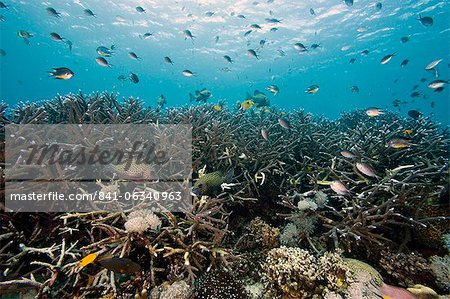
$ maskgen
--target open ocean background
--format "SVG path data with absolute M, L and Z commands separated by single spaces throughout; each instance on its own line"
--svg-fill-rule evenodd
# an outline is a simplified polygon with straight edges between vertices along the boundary
M 223 99 L 230 105 L 246 100 L 246 92 L 264 91 L 271 100 L 271 104 L 287 109 L 303 109 L 314 114 L 335 118 L 342 112 L 360 108 L 376 107 L 399 112 L 407 117 L 407 110 L 415 109 L 445 124 L 450 124 L 450 100 L 448 83 L 442 92 L 436 93 L 426 85 L 436 79 L 448 80 L 450 67 L 450 1 L 435 0 L 409 1 L 379 1 L 383 8 L 376 10 L 377 1 L 355 0 L 352 7 L 339 0 L 301 1 L 276 0 L 272 1 L 235 1 L 201 0 L 197 1 L 147 0 L 84 1 L 80 0 L 55 1 L 5 0 L 7 7 L 0 10 L 2 17 L 0 47 L 7 55 L 0 57 L 0 100 L 12 105 L 22 101 L 38 101 L 80 90 L 84 93 L 103 91 L 117 92 L 124 97 L 138 97 L 153 107 L 161 93 L 166 97 L 168 106 L 195 104 L 189 102 L 189 94 L 206 87 L 213 95 L 209 102 L 216 103 Z M 106 58 L 112 67 L 102 67 L 96 63 L 98 46 L 116 46 L 113 56 Z M 76 74 L 71 80 L 55 80 L 46 73 L 54 67 L 68 67 Z M 53 41 L 48 35 L 53 31 L 74 43 L 71 53 L 66 43 Z M 134 84 L 128 80 L 122 82 L 117 79 L 120 75 L 128 76 L 132 72 L 137 74 L 141 82 Z M 424 69 L 427 64 L 439 59 L 443 60 L 436 68 L 440 77 Z M 418 19 L 419 15 L 433 17 L 434 25 L 426 28 Z M 27 45 L 16 33 L 21 29 L 33 34 Z M 318 93 L 312 95 L 304 92 L 313 83 L 321 87 Z M 265 89 L 274 83 L 281 89 L 276 97 Z M 385 65 L 379 64 L 383 56 L 396 52 L 395 56 Z M 309 49 L 301 54 L 293 47 L 299 41 Z M 46 10 L 50 6 L 60 13 L 60 17 L 50 16 Z M 262 28 L 244 36 L 252 24 L 259 24 Z M 192 40 L 184 38 L 183 32 L 187 28 L 196 37 Z M 247 55 L 247 49 L 256 49 L 259 59 Z M 416 83 L 420 97 L 414 99 L 410 96 Z M 186 68 L 197 75 L 187 78 L 181 74 Z M 127 56 L 131 50 L 142 59 L 134 61 Z M 87 16 L 82 11 L 90 8 L 97 17 Z M 268 23 L 265 18 L 277 18 L 281 23 Z M 404 58 L 411 60 L 406 67 L 399 67 Z M 228 54 L 233 60 L 232 65 L 222 58 Z M 351 92 L 350 88 L 355 85 L 359 87 L 360 93 Z M 400 107 L 393 107 L 392 102 L 396 99 L 401 101 Z M 138 37 L 148 32 L 154 35 L 147 39 Z M 173 65 L 163 61 L 166 55 L 174 61 Z M 411 39 L 405 44 L 399 40 L 405 35 Z M 138 5 L 146 11 L 140 14 L 136 9 Z M 309 48 L 313 43 L 321 45 L 316 49 Z M 359 54 L 364 50 L 370 51 L 366 56 Z M 357 59 L 352 65 L 348 62 L 353 58 Z M 264 46 L 259 45 L 261 40 L 265 40 Z M 316 15 L 309 13 L 312 7 Z

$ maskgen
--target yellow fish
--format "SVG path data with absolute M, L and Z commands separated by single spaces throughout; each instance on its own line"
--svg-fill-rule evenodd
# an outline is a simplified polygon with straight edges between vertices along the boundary
M 221 110 L 222 112 L 222 107 L 218 105 L 214 105 L 213 108 L 215 110 L 220 112 Z
M 264 111 L 265 113 L 269 113 L 271 111 L 269 109 L 265 109 Z
M 414 132 L 412 130 L 408 129 L 407 129 L 403 131 L 403 134 L 406 135 L 410 135 Z
M 255 103 L 251 100 L 245 100 L 245 101 L 241 103 L 240 109 L 244 110 L 245 111 L 252 108 L 254 104 Z
M 78 267 L 81 268 L 82 268 L 94 262 L 97 258 L 97 254 L 93 253 L 90 254 L 86 256 L 79 262 Z

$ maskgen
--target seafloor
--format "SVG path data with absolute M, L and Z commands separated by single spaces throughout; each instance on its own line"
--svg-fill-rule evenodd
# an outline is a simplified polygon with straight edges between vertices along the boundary
M 151 108 L 131 98 L 119 103 L 115 95 L 106 93 L 91 95 L 69 95 L 38 103 L 22 103 L 12 107 L 2 106 L 0 112 L 2 135 L 2 169 L 5 169 L 4 126 L 8 124 L 55 124 L 72 123 L 109 124 L 184 123 L 193 125 L 193 182 L 202 174 L 199 196 L 193 196 L 194 208 L 183 213 L 143 210 L 131 212 L 45 213 L 15 213 L 1 212 L 0 291 L 2 298 L 157 298 L 206 298 L 213 299 L 248 298 L 442 298 L 450 292 L 449 130 L 425 117 L 407 118 L 390 112 L 371 118 L 363 111 L 343 113 L 337 121 L 316 117 L 302 111 L 285 112 L 274 107 L 244 111 L 238 109 L 208 105 L 162 108 Z M 98 261 L 79 263 L 93 252 Z M 4 178 L 2 174 L 2 194 L 4 199 Z M 233 177 L 225 178 L 231 168 Z

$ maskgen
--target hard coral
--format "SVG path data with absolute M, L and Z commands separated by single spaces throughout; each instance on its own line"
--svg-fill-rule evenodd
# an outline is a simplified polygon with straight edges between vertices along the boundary
M 252 220 L 248 226 L 249 238 L 250 243 L 248 247 L 255 248 L 270 249 L 275 247 L 278 243 L 278 238 L 280 233 L 278 228 L 273 227 L 268 224 L 259 217 Z
M 124 225 L 127 232 L 130 233 L 142 233 L 148 229 L 154 229 L 158 228 L 161 224 L 161 220 L 150 210 L 145 209 L 143 210 L 133 211 L 128 215 L 128 219 Z
M 430 266 L 432 270 L 436 277 L 436 281 L 437 285 L 445 291 L 448 292 L 450 291 L 450 255 L 446 255 L 445 257 L 434 256 L 430 258 Z
M 317 258 L 307 251 L 299 248 L 289 248 L 282 246 L 282 247 L 273 249 L 268 252 L 266 271 L 265 275 L 268 282 L 269 288 L 282 295 L 287 298 L 315 298 L 315 296 L 323 296 L 332 290 L 343 289 L 350 277 L 350 271 L 345 265 L 343 260 L 338 253 L 326 253 L 322 256 Z
M 240 281 L 237 280 L 231 273 L 221 270 L 216 269 L 205 273 L 196 281 L 197 299 L 247 299 L 248 297 L 244 288 Z
M 427 260 L 417 253 L 411 253 L 407 254 L 403 253 L 395 253 L 389 250 L 383 250 L 380 256 L 379 264 L 387 274 L 387 278 L 393 279 L 395 283 L 405 287 L 415 284 L 419 282 L 432 283 L 435 279 Z

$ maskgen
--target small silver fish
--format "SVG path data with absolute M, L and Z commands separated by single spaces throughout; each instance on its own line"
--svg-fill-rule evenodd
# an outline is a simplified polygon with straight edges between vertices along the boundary
M 378 178 L 378 177 L 375 172 L 375 171 L 369 164 L 357 162 L 356 164 L 356 168 L 363 174 L 369 177 L 371 177 Z
M 343 157 L 351 159 L 353 159 L 357 157 L 353 152 L 348 151 L 344 150 L 345 151 L 341 151 L 340 153 Z
M 351 192 L 347 188 L 342 182 L 338 181 L 332 181 L 330 185 L 331 189 L 339 195 L 340 195 L 344 196 L 349 194 Z
M 263 138 L 267 141 L 269 138 L 269 134 L 267 129 L 261 129 L 261 134 Z
M 425 68 L 425 70 L 431 70 L 435 68 L 443 59 L 440 59 L 433 61 L 428 64 Z
M 281 118 L 277 120 L 279 121 L 278 122 L 280 126 L 286 129 L 290 129 L 290 125 L 288 121 L 285 119 Z

